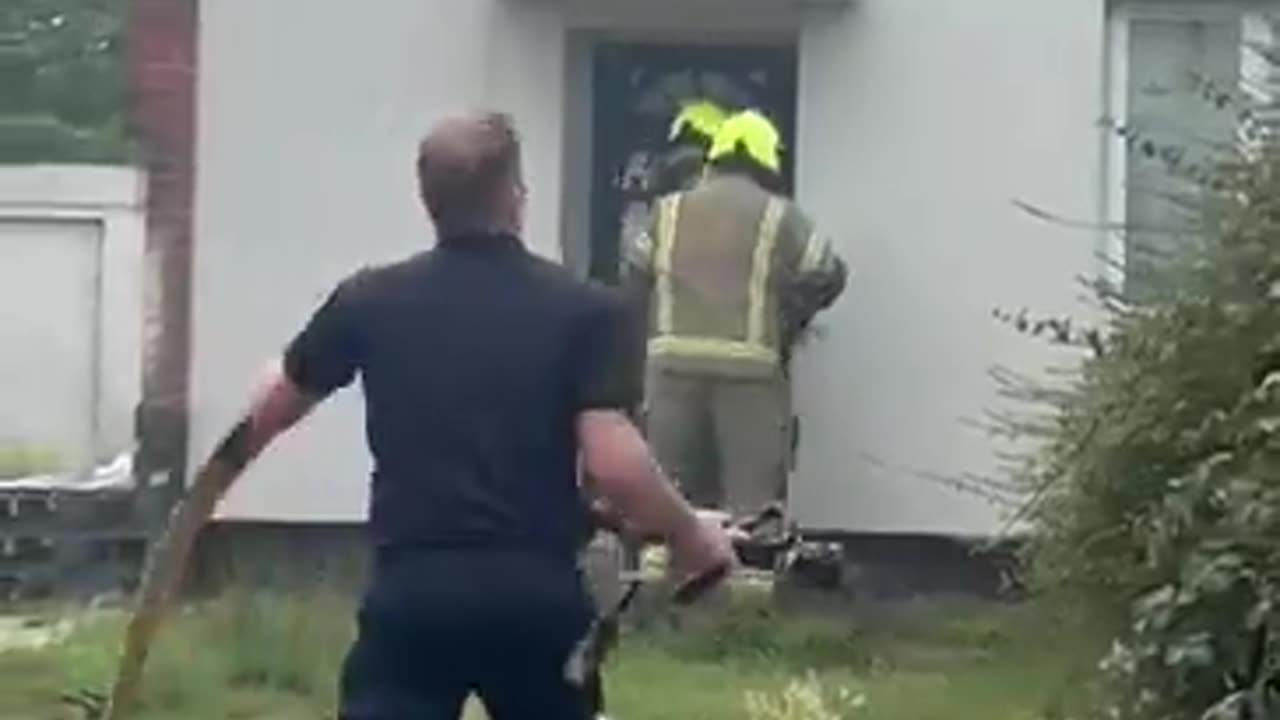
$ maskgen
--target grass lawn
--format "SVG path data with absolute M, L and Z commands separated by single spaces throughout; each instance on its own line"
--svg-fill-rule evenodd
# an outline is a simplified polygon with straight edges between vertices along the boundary
M 893 620 L 825 620 L 784 617 L 753 600 L 720 614 L 687 620 L 682 632 L 656 631 L 628 634 L 608 670 L 610 714 L 620 720 L 831 720 L 846 718 L 897 720 L 1037 720 L 1062 716 L 1064 699 L 1074 693 L 1072 678 L 1091 668 L 1097 648 L 1082 634 L 1030 607 L 972 610 L 922 608 L 896 614 Z M 338 599 L 233 595 L 216 603 L 190 608 L 168 625 L 149 665 L 145 719 L 313 720 L 330 717 L 334 674 L 349 637 L 350 608 Z M 0 720 L 69 720 L 78 716 L 58 703 L 59 692 L 76 687 L 105 687 L 112 671 L 122 622 L 118 615 L 79 621 L 65 639 L 42 648 L 0 651 Z M 473 708 L 467 718 L 484 717 Z

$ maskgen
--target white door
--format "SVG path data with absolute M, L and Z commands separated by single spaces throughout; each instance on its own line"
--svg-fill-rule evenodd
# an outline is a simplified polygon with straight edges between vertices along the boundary
M 86 468 L 93 460 L 96 374 L 98 281 L 101 228 L 97 223 L 60 221 L 0 221 L 0 462 L 8 454 L 11 465 L 15 448 L 29 448 L 56 459 L 58 464 L 68 469 Z

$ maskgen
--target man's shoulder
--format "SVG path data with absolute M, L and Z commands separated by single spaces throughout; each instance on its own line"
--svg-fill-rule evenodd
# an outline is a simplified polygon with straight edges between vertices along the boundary
M 612 314 L 625 307 L 622 295 L 618 288 L 594 281 L 588 281 L 580 283 L 582 291 L 584 306 L 593 311 L 608 314 Z
M 558 293 L 582 311 L 607 311 L 615 306 L 620 301 L 616 289 L 592 279 L 579 277 L 562 264 L 536 256 L 531 256 L 534 272 L 547 288 Z
M 563 265 L 531 252 L 527 252 L 527 264 L 528 274 L 532 279 L 535 288 L 545 292 L 558 295 L 578 293 L 582 282 L 568 268 Z
M 562 264 L 537 255 L 530 254 L 530 264 L 543 289 L 562 300 L 568 309 L 575 310 L 575 314 L 611 313 L 621 302 L 621 296 L 617 289 L 592 278 L 582 278 Z
M 739 175 L 714 176 L 685 192 L 685 197 L 690 200 L 705 200 L 711 202 L 719 202 L 730 201 L 736 204 L 746 203 L 763 205 L 776 195 L 750 179 Z
M 366 294 L 388 286 L 417 271 L 431 260 L 432 252 L 426 251 L 398 260 L 379 263 L 372 263 L 361 266 L 347 274 L 338 284 L 338 290 L 352 294 Z
M 783 220 L 784 224 L 789 224 L 793 223 L 804 228 L 810 228 L 813 223 L 808 213 L 792 198 L 782 195 L 771 195 L 775 202 L 780 203 L 784 211 Z
M 379 305 L 385 299 L 403 297 L 406 292 L 414 293 L 416 288 L 424 287 L 424 283 L 419 281 L 422 271 L 432 262 L 432 252 L 426 251 L 398 260 L 363 265 L 345 275 L 332 289 L 332 297 L 345 307 L 366 307 Z
M 733 178 L 739 181 L 724 190 L 733 196 L 738 203 L 745 203 L 755 211 L 772 206 L 777 208 L 780 212 L 781 223 L 784 228 L 797 228 L 807 232 L 812 223 L 808 214 L 794 198 L 784 193 L 767 188 L 751 180 L 743 178 Z

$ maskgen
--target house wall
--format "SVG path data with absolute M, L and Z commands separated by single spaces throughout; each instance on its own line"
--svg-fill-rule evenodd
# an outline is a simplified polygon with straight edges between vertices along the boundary
M 303 0 L 218 0 L 201 6 L 197 197 L 191 381 L 191 462 L 206 454 L 240 413 L 249 384 L 340 278 L 366 263 L 396 259 L 425 247 L 433 239 L 414 187 L 413 160 L 421 133 L 443 113 L 474 106 L 496 106 L 516 114 L 524 138 L 528 178 L 533 191 L 528 239 L 538 252 L 558 257 L 562 27 L 553 11 L 490 0 L 385 0 L 373 13 L 362 3 L 316 3 Z M 360 433 L 362 417 L 357 394 L 347 391 L 319 410 L 313 420 L 280 442 L 233 491 L 219 511 L 224 518 L 316 522 L 355 521 L 364 518 L 368 464 Z
M 950 484 L 965 474 L 999 474 L 999 443 L 966 421 L 1005 407 L 987 371 L 998 364 L 1027 372 L 1060 359 L 1043 342 L 1020 336 L 992 319 L 993 308 L 1084 315 L 1077 276 L 1101 271 L 1098 233 L 1044 222 L 1016 209 L 1013 201 L 1027 202 L 1073 220 L 1093 223 L 1101 218 L 1105 33 L 1105 0 L 934 2 L 926 0 L 861 0 L 839 21 L 807 24 L 801 48 L 797 195 L 839 244 L 855 272 L 845 297 L 822 322 L 828 333 L 798 360 L 798 399 L 803 431 L 793 509 L 811 526 L 869 531 L 987 535 L 1002 527 L 1000 508 Z
M 964 424 L 997 401 L 987 370 L 1000 362 L 1027 369 L 1051 358 L 1037 342 L 1022 339 L 991 320 L 993 308 L 1026 306 L 1052 313 L 1077 308 L 1075 276 L 1096 269 L 1094 234 L 1039 222 L 1013 207 L 1018 198 L 1073 218 L 1096 219 L 1101 196 L 1099 118 L 1103 110 L 1104 0 L 1041 3 L 860 0 L 845 10 L 799 8 L 797 3 L 664 3 L 609 3 L 555 0 L 385 0 L 373 14 L 358 4 L 217 0 L 201 7 L 197 205 L 191 375 L 191 461 L 206 453 L 242 407 L 246 387 L 338 279 L 360 265 L 404 256 L 431 241 L 413 186 L 412 157 L 418 136 L 440 113 L 469 106 L 495 106 L 515 114 L 524 136 L 532 195 L 529 240 L 538 253 L 560 257 L 559 231 L 575 232 L 585 147 L 573 111 L 585 106 L 582 67 L 566 66 L 571 30 L 659 38 L 711 33 L 720 40 L 782 32 L 800 37 L 798 195 L 845 252 L 856 273 L 845 298 L 823 321 L 827 334 L 802 355 L 798 395 L 804 433 L 793 507 L 806 526 L 848 531 L 990 534 L 1000 526 L 997 510 L 947 484 L 947 476 L 990 472 L 997 462 L 992 441 Z M 268 454 L 220 508 L 223 519 L 336 522 L 363 519 L 367 465 L 361 441 L 358 395 L 348 391 Z
M 133 442 L 133 414 L 140 399 L 144 270 L 143 257 L 142 175 L 130 167 L 64 166 L 0 166 L 0 398 L 0 447 L 13 443 L 55 453 L 68 470 L 88 468 L 94 460 L 129 449 Z

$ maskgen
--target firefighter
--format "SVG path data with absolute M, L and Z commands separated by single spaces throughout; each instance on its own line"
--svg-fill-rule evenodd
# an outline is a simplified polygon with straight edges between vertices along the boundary
M 646 232 L 638 234 L 625 250 L 625 284 L 634 301 L 642 303 L 648 314 L 646 351 L 646 428 L 657 456 L 697 506 L 724 510 L 738 517 L 753 513 L 784 498 L 792 432 L 787 361 L 792 345 L 816 314 L 831 305 L 846 285 L 846 265 L 797 204 L 764 189 L 776 182 L 781 169 L 779 134 L 762 113 L 749 110 L 731 116 L 720 126 L 708 150 L 709 176 L 693 188 L 663 196 L 655 204 Z M 719 460 L 717 478 L 698 470 L 712 450 Z

